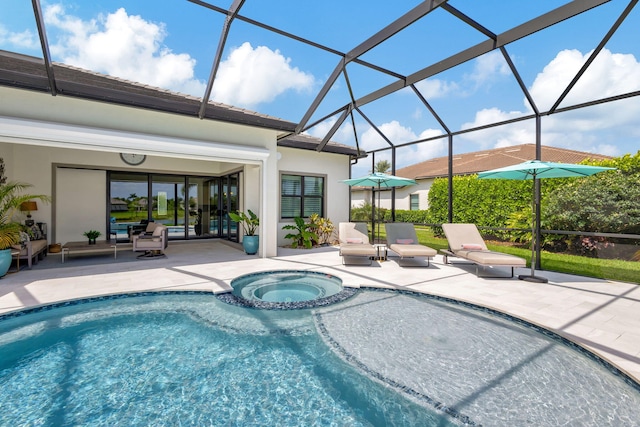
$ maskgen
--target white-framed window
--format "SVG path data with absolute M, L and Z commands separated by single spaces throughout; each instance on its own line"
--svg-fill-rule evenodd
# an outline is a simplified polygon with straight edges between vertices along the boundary
M 411 194 L 410 197 L 410 210 L 418 210 L 420 209 L 419 204 L 419 194 Z

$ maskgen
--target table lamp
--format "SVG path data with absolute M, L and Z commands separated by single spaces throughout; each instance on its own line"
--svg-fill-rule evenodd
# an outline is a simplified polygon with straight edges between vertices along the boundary
M 34 222 L 31 218 L 31 211 L 37 211 L 37 203 L 34 201 L 27 201 L 20 204 L 20 210 L 27 213 L 27 218 L 25 221 L 25 225 L 29 226 L 33 226 Z

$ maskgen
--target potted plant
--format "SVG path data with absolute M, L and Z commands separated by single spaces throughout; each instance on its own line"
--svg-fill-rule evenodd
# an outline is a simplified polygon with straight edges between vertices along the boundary
M 44 195 L 20 194 L 24 190 L 32 186 L 29 184 L 14 182 L 7 182 L 4 176 L 4 162 L 0 157 L 0 276 L 4 276 L 7 272 L 12 263 L 11 247 L 21 242 L 21 231 L 23 231 L 23 225 L 13 219 L 14 215 L 18 212 L 21 204 L 29 200 L 38 199 L 44 202 L 48 202 L 50 200 L 48 196 Z
M 96 239 L 101 236 L 102 233 L 96 230 L 90 230 L 83 233 L 83 235 L 89 239 L 89 244 L 96 244 Z
M 255 234 L 260 223 L 258 216 L 249 209 L 246 213 L 239 211 L 233 212 L 229 212 L 229 217 L 235 222 L 242 225 L 244 233 L 242 241 L 245 252 L 250 255 L 257 253 L 259 245 L 259 236 Z

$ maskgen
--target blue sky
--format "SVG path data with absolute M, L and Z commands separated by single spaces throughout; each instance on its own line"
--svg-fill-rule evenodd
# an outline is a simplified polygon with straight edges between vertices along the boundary
M 222 29 L 223 15 L 187 1 L 112 0 L 99 1 L 62 0 L 42 2 L 52 57 L 55 61 L 201 97 L 204 91 Z M 299 122 L 339 60 L 339 56 L 239 21 L 233 22 L 212 96 L 213 100 Z M 613 0 L 579 16 L 505 46 L 540 110 L 549 108 L 629 2 L 625 0 Z M 452 131 L 528 114 L 532 111 L 500 53 L 494 51 L 417 83 L 417 87 Z M 421 2 L 404 0 L 339 1 L 305 2 L 290 0 L 246 1 L 240 14 L 346 53 Z M 542 118 L 542 144 L 616 156 L 640 150 L 640 96 L 630 99 Z M 484 40 L 484 36 L 440 9 L 360 57 L 366 61 L 406 76 Z M 635 8 L 561 106 L 640 90 L 640 7 Z M 396 144 L 442 134 L 442 128 L 411 90 L 405 89 L 362 107 L 362 111 Z M 450 0 L 449 4 L 498 34 L 513 26 L 567 3 L 563 0 L 527 1 L 489 0 Z M 42 57 L 30 1 L 0 0 L 0 49 Z M 535 142 L 533 123 L 523 122 L 455 137 L 455 152 L 466 152 Z M 356 98 L 394 82 L 394 78 L 353 63 L 347 69 L 350 84 Z M 397 167 L 447 154 L 445 141 L 439 140 L 398 149 Z M 347 82 L 341 77 L 329 92 L 311 122 L 345 105 L 350 100 Z M 361 116 L 356 115 L 356 132 L 360 146 L 367 150 L 387 146 Z M 337 142 L 356 145 L 350 119 L 332 138 Z M 307 131 L 322 138 L 333 123 L 332 118 Z M 211 4 L 227 9 L 232 1 L 210 0 Z M 362 164 L 353 169 L 356 176 L 372 166 Z

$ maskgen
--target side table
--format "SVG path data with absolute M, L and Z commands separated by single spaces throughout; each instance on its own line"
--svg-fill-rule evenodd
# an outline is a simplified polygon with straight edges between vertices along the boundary
M 16 273 L 20 271 L 19 260 L 20 262 L 20 253 L 21 251 L 15 249 L 11 249 L 11 253 L 12 259 L 15 259 L 16 261 L 16 270 L 14 271 L 8 271 L 7 274 L 12 274 Z
M 373 245 L 376 250 L 376 259 L 379 260 L 386 261 L 387 259 L 388 246 L 384 243 L 380 243 L 378 244 L 373 244 Z

